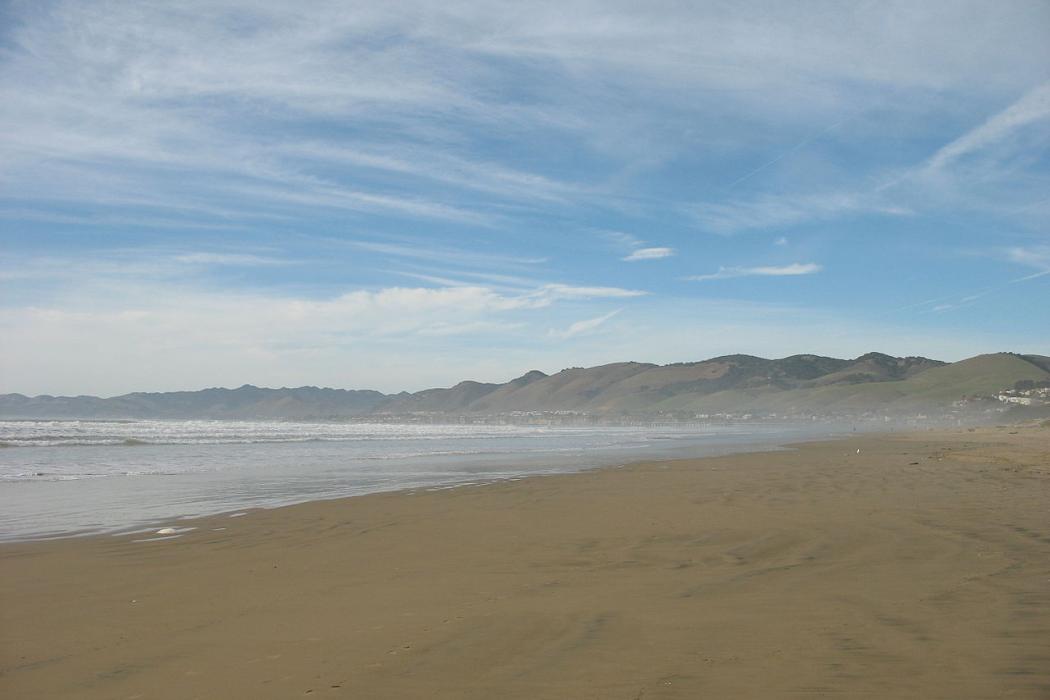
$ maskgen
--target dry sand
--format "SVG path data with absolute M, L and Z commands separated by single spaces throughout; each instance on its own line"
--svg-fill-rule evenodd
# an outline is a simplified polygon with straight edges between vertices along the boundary
M 0 698 L 42 698 L 603 698 L 1029 698 L 1050 698 L 1050 428 L 1031 428 L 904 436 L 871 436 L 780 452 L 660 463 L 437 492 L 367 496 L 196 521 L 197 529 L 179 538 L 140 543 L 128 535 L 0 546 Z

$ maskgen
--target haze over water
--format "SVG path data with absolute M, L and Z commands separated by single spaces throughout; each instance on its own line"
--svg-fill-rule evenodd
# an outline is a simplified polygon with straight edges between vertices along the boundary
M 182 517 L 401 489 L 444 487 L 534 475 L 560 473 L 653 457 L 698 456 L 774 446 L 794 439 L 828 433 L 828 428 L 770 425 L 626 427 L 581 427 L 352 424 L 233 421 L 141 421 L 0 421 L 0 539 L 23 539 L 66 534 L 122 531 Z

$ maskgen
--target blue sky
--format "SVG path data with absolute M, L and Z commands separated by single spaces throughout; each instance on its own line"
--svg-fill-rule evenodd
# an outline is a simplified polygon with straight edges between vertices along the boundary
M 852 357 L 872 350 L 953 360 L 995 350 L 1050 353 L 1050 5 L 1044 2 L 730 3 L 218 2 L 6 2 L 0 15 L 0 392 L 98 394 L 256 384 L 416 390 L 469 378 L 502 382 L 527 371 L 627 360 L 673 363 L 738 352 L 774 357 L 804 352 Z

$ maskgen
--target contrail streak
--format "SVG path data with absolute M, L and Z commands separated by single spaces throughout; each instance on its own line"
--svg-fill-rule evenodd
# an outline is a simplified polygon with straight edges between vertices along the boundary
M 861 112 L 858 110 L 837 122 L 827 127 L 816 133 L 809 136 L 774 158 L 768 161 L 729 184 L 726 189 L 731 189 L 744 182 L 762 171 L 824 136 L 831 131 L 857 116 Z

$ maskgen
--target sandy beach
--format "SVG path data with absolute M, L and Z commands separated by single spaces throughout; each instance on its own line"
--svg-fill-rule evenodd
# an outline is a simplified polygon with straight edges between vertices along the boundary
M 7 698 L 602 698 L 1049 698 L 1050 688 L 1050 427 L 1029 427 L 862 437 L 781 451 L 663 462 L 440 491 L 372 495 L 179 523 L 197 528 L 171 540 L 130 534 L 0 545 L 0 696 Z

